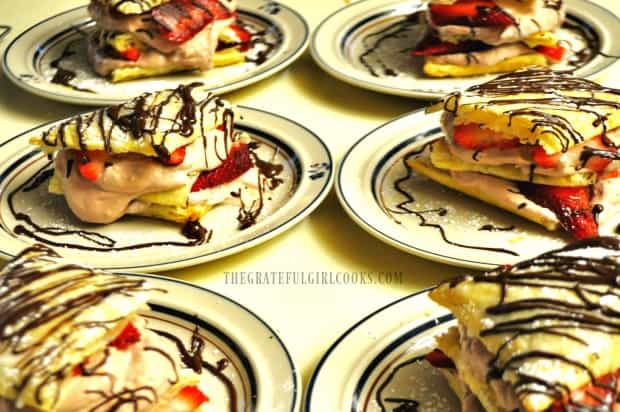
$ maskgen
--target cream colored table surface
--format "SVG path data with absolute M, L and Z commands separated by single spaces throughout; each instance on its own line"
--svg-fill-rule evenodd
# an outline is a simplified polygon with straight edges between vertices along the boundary
M 254 311 L 274 328 L 288 347 L 298 367 L 305 385 L 319 359 L 336 338 L 362 317 L 399 298 L 435 284 L 464 270 L 423 260 L 396 250 L 380 242 L 356 226 L 343 211 L 333 191 L 321 206 L 306 220 L 282 235 L 262 245 L 230 257 L 190 268 L 162 273 L 196 283 L 230 297 Z M 379 94 L 352 87 L 325 74 L 307 53 L 287 70 L 242 90 L 224 95 L 233 102 L 272 111 L 301 123 L 317 133 L 329 146 L 337 162 L 351 145 L 370 130 L 399 115 L 424 106 L 424 102 Z M 36 125 L 80 112 L 87 108 L 46 100 L 27 93 L 9 83 L 5 76 L 0 74 L 0 142 Z M 226 272 L 246 272 L 251 271 L 284 272 L 402 272 L 402 282 L 379 285 L 231 285 L 226 282 Z M 14 36 L 33 24 L 56 13 L 84 4 L 87 0 L 0 0 L 0 24 L 12 25 L 12 30 L 0 45 L 1 53 Z M 299 11 L 314 29 L 322 19 L 343 5 L 342 0 L 284 0 L 283 2 Z M 617 0 L 598 0 L 599 4 L 620 11 Z M 208 302 L 196 303 L 208 312 Z

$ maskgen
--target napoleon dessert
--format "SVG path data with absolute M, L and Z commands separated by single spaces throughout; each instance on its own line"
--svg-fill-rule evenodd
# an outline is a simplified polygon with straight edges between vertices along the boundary
M 242 189 L 248 193 L 257 193 L 258 173 L 253 161 L 251 148 L 255 145 L 246 134 L 234 130 L 234 109 L 228 102 L 207 92 L 199 83 L 180 86 L 176 89 L 144 94 L 124 104 L 80 115 L 58 124 L 41 134 L 31 138 L 31 142 L 54 157 L 54 173 L 49 185 L 49 192 L 64 196 L 71 211 L 83 222 L 108 224 L 128 214 L 154 217 L 181 223 L 200 220 L 212 207 L 225 201 L 238 201 Z
M 561 0 L 431 0 L 426 14 L 429 26 L 426 37 L 417 45 L 413 52 L 413 56 L 425 56 L 424 72 L 431 77 L 459 77 L 511 71 L 522 68 L 534 66 L 546 66 L 560 62 L 566 52 L 553 31 L 562 26 L 565 15 L 564 7 Z
M 148 328 L 146 319 L 138 315 L 138 310 L 147 309 L 148 287 L 144 280 L 109 274 L 64 261 L 53 250 L 41 245 L 36 245 L 25 250 L 0 271 L 0 389 L 0 412 L 11 412 L 162 411 L 195 412 L 209 399 L 199 387 L 199 377 L 193 371 L 182 366 L 176 344 Z
M 457 383 L 457 394 L 470 396 L 462 405 L 462 411 L 506 412 L 510 411 L 547 412 L 591 411 L 612 412 L 620 409 L 620 359 L 617 348 L 620 343 L 620 288 L 618 282 L 620 271 L 620 241 L 616 236 L 582 240 L 566 247 L 511 266 L 503 266 L 489 273 L 467 276 L 442 284 L 430 293 L 430 297 L 453 313 L 459 323 L 437 339 L 439 350 L 431 353 L 429 361 Z
M 116 82 L 186 70 L 208 70 L 215 66 L 221 66 L 244 61 L 244 53 L 248 50 L 251 34 L 236 23 L 236 5 L 234 0 L 91 0 L 89 12 L 96 23 L 97 30 L 88 38 L 88 50 L 90 63 L 98 75 L 107 77 Z
M 494 80 L 448 96 L 430 111 L 443 107 L 441 122 L 445 136 L 431 143 L 429 149 L 409 161 L 409 165 L 418 172 L 442 184 L 505 209 L 542 225 L 550 230 L 562 228 L 578 239 L 614 232 L 620 215 L 620 176 L 617 147 L 620 142 L 620 90 L 608 88 L 565 72 L 555 72 L 544 68 L 506 74 Z

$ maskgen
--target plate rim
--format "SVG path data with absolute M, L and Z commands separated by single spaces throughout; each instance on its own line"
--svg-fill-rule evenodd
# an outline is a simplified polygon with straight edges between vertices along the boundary
M 351 334 L 368 321 L 377 315 L 403 302 L 421 295 L 426 294 L 438 286 L 431 286 L 397 299 L 379 308 L 364 316 L 363 318 L 356 322 L 343 333 L 331 344 L 326 352 L 322 355 L 312 373 L 304 392 L 303 407 L 303 412 L 312 412 L 311 403 L 314 389 L 318 381 L 321 371 L 330 359 L 333 353 Z
M 264 115 L 272 116 L 289 123 L 301 129 L 315 140 L 323 151 L 329 163 L 329 168 L 325 172 L 325 176 L 322 180 L 322 185 L 312 200 L 297 209 L 291 217 L 274 225 L 272 229 L 267 229 L 246 241 L 231 245 L 225 248 L 178 260 L 156 264 L 148 264 L 104 269 L 119 272 L 155 272 L 171 270 L 194 266 L 223 258 L 259 245 L 268 241 L 291 229 L 306 218 L 321 205 L 332 189 L 335 177 L 335 169 L 334 158 L 329 147 L 321 137 L 310 129 L 302 124 L 285 116 L 265 110 L 244 105 L 234 105 L 238 108 L 250 112 L 257 112 Z M 66 119 L 62 118 L 38 125 L 16 135 L 0 143 L 0 150 L 10 143 L 30 133 L 35 130 Z M 6 252 L 3 246 L 0 246 L 0 259 L 11 259 L 15 256 Z M 310 179 L 303 171 L 301 179 Z M 303 161 L 304 159 L 296 150 L 295 154 Z M 91 110 L 87 110 L 76 115 L 93 112 Z M 303 142 L 303 139 L 299 139 L 295 142 Z
M 42 87 L 37 87 L 27 82 L 22 81 L 19 76 L 12 71 L 8 61 L 9 54 L 22 38 L 37 27 L 54 19 L 77 11 L 81 9 L 86 9 L 89 5 L 82 5 L 65 10 L 32 24 L 15 36 L 9 43 L 2 54 L 1 67 L 6 77 L 12 84 L 29 93 L 51 100 L 74 104 L 92 106 L 102 106 L 118 104 L 126 101 L 126 98 L 115 99 L 111 98 L 92 99 L 85 96 L 51 92 Z M 210 92 L 219 95 L 237 90 L 258 82 L 279 72 L 295 62 L 303 54 L 310 44 L 311 32 L 308 22 L 299 12 L 283 3 L 272 1 L 292 14 L 303 27 L 303 38 L 295 50 L 289 51 L 288 56 L 278 64 L 271 68 L 244 79 L 226 85 L 209 88 Z M 48 85 L 49 81 L 43 84 Z M 88 97 L 93 97 L 91 93 Z
M 344 183 L 342 179 L 343 170 L 348 166 L 352 154 L 363 142 L 382 129 L 392 124 L 403 120 L 409 117 L 413 117 L 425 114 L 426 108 L 421 108 L 401 115 L 387 122 L 380 125 L 366 134 L 354 143 L 346 152 L 339 163 L 336 171 L 335 186 L 338 199 L 341 205 L 347 214 L 354 222 L 368 233 L 379 240 L 402 251 L 419 257 L 448 265 L 461 267 L 470 269 L 485 270 L 491 269 L 497 266 L 496 264 L 467 259 L 456 258 L 417 247 L 389 235 L 375 225 L 365 220 L 357 211 L 357 207 L 350 203 L 349 200 L 345 194 Z
M 353 86 L 381 93 L 424 100 L 438 100 L 449 92 L 439 92 L 426 89 L 407 89 L 387 85 L 383 85 L 378 82 L 370 82 L 355 76 L 345 73 L 330 65 L 321 55 L 320 48 L 317 44 L 318 37 L 333 18 L 356 7 L 361 7 L 368 3 L 375 2 L 380 3 L 380 1 L 374 0 L 359 0 L 338 9 L 330 14 L 321 21 L 312 34 L 309 49 L 314 60 L 325 72 L 334 77 Z M 578 0 L 588 4 L 611 16 L 620 24 L 620 16 L 614 13 L 609 9 L 590 0 Z M 600 69 L 589 74 L 584 78 L 591 79 L 610 69 L 618 60 L 614 59 L 615 60 Z M 401 4 L 416 1 L 423 3 L 423 0 L 403 0 L 390 3 L 390 5 Z
M 300 404 L 301 400 L 299 395 L 302 388 L 302 380 L 297 366 L 287 346 L 277 332 L 262 318 L 252 310 L 243 304 L 227 296 L 199 284 L 176 278 L 148 273 L 143 273 L 123 271 L 109 271 L 111 273 L 123 276 L 131 276 L 144 278 L 179 284 L 183 286 L 198 290 L 202 293 L 213 295 L 224 300 L 240 309 L 267 329 L 275 339 L 283 353 L 285 354 L 288 361 L 294 384 L 293 393 L 293 400 L 290 411 L 295 412 Z M 191 316 L 198 317 L 197 314 Z

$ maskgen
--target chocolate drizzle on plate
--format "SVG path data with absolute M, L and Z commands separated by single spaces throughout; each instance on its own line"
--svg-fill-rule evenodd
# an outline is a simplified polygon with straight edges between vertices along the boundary
M 512 225 L 505 227 L 496 226 L 491 224 L 487 224 L 482 226 L 478 229 L 478 231 L 499 232 L 510 232 L 515 230 L 515 226 L 513 225 Z
M 77 72 L 62 67 L 61 63 L 68 58 L 74 56 L 75 52 L 71 50 L 75 42 L 70 42 L 65 47 L 60 56 L 50 62 L 50 67 L 56 69 L 55 73 L 51 80 L 51 83 L 62 85 L 77 91 L 92 93 L 96 93 L 94 91 L 87 89 L 78 87 L 70 83 L 77 77 Z
M 228 366 L 230 361 L 226 359 L 222 359 L 215 365 L 208 362 L 203 358 L 203 354 L 206 348 L 206 342 L 201 336 L 196 326 L 192 335 L 189 347 L 179 338 L 171 333 L 166 331 L 154 329 L 149 329 L 162 337 L 171 341 L 177 346 L 182 362 L 188 369 L 192 369 L 196 374 L 202 374 L 204 370 L 210 373 L 220 381 L 225 386 L 229 400 L 228 411 L 235 412 L 238 410 L 238 397 L 233 383 L 228 376 L 224 373 Z
M 422 356 L 410 359 L 395 366 L 388 375 L 383 382 L 378 388 L 375 394 L 375 401 L 381 412 L 417 412 L 420 404 L 417 400 L 401 397 L 392 396 L 384 398 L 383 393 L 401 370 L 406 367 L 424 361 L 425 356 Z M 390 404 L 389 409 L 386 404 Z
M 601 237 L 579 241 L 563 248 L 511 266 L 504 266 L 490 273 L 462 277 L 448 283 L 451 288 L 457 287 L 464 282 L 496 284 L 500 289 L 498 302 L 485 309 L 490 325 L 484 326 L 480 333 L 481 338 L 498 338 L 503 342 L 489 364 L 488 380 L 502 379 L 510 383 L 519 398 L 530 395 L 542 395 L 564 403 L 563 410 L 570 411 L 612 412 L 618 397 L 617 380 L 612 377 L 611 382 L 603 383 L 594 371 L 576 358 L 570 358 L 559 353 L 543 350 L 539 348 L 528 350 L 526 345 L 516 354 L 509 355 L 506 350 L 511 345 L 519 345 L 519 339 L 534 336 L 563 338 L 567 344 L 576 346 L 575 353 L 581 353 L 580 348 L 589 352 L 596 358 L 593 347 L 586 334 L 578 332 L 585 331 L 597 339 L 602 335 L 609 337 L 620 334 L 620 314 L 613 303 L 620 299 L 620 239 L 615 237 Z M 539 360 L 554 361 L 570 369 L 569 373 L 582 374 L 591 382 L 592 391 L 603 391 L 596 402 L 574 399 L 564 383 L 545 378 L 539 374 L 535 376 L 525 373 L 525 363 Z M 544 294 L 521 296 L 517 291 L 524 288 L 532 291 L 545 290 Z
M 464 244 L 450 240 L 447 235 L 445 229 L 441 224 L 428 222 L 427 215 L 439 217 L 445 217 L 449 214 L 449 210 L 442 207 L 430 209 L 415 210 L 410 207 L 416 202 L 414 196 L 403 186 L 413 177 L 413 170 L 407 162 L 411 159 L 419 156 L 427 150 L 437 139 L 432 139 L 425 143 L 421 147 L 410 152 L 402 158 L 402 164 L 406 171 L 405 175 L 395 180 L 392 187 L 405 199 L 394 206 L 387 206 L 381 198 L 381 206 L 388 215 L 398 224 L 402 224 L 402 222 L 394 217 L 394 215 L 412 215 L 418 218 L 420 227 L 428 227 L 436 229 L 439 233 L 444 242 L 450 245 L 468 249 L 472 249 L 500 253 L 515 256 L 520 256 L 517 252 L 503 248 L 486 247 L 482 246 Z

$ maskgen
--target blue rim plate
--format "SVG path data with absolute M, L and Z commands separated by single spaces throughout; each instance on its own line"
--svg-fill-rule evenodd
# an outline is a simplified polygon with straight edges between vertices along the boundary
M 48 194 L 45 184 L 41 184 L 34 190 L 27 190 L 50 162 L 42 152 L 27 143 L 30 136 L 49 127 L 51 123 L 27 131 L 0 144 L 0 257 L 10 258 L 27 246 L 35 242 L 32 238 L 15 233 L 19 224 L 34 229 L 26 220 L 16 218 L 18 213 L 28 213 L 39 227 L 53 227 L 86 232 L 60 236 L 43 234 L 49 246 L 60 243 L 72 245 L 57 248 L 67 258 L 87 262 L 92 266 L 108 269 L 146 272 L 161 271 L 195 265 L 233 254 L 259 244 L 289 229 L 307 216 L 323 201 L 333 184 L 333 161 L 329 150 L 322 140 L 307 128 L 289 119 L 261 110 L 238 106 L 236 127 L 249 133 L 260 145 L 257 152 L 261 158 L 283 166 L 282 184 L 264 196 L 264 208 L 255 225 L 243 230 L 237 228 L 238 204 L 226 204 L 211 211 L 202 219 L 202 224 L 214 232 L 208 244 L 186 247 L 162 245 L 124 251 L 112 250 L 121 247 L 152 242 L 179 241 L 187 242 L 180 233 L 180 225 L 155 219 L 128 217 L 107 225 L 86 225 L 73 218 L 62 197 Z M 80 250 L 82 245 L 96 247 L 100 250 Z M 114 241 L 114 248 L 101 247 L 110 243 L 108 238 Z
M 95 75 L 88 67 L 85 54 L 80 52 L 82 34 L 94 25 L 84 5 L 55 15 L 35 24 L 14 38 L 6 48 L 3 58 L 3 69 L 8 79 L 22 89 L 45 98 L 82 105 L 108 105 L 121 103 L 130 98 L 145 92 L 174 87 L 180 83 L 203 81 L 212 92 L 220 94 L 241 88 L 268 77 L 285 68 L 297 59 L 306 50 L 310 34 L 308 24 L 300 14 L 284 4 L 266 0 L 244 0 L 238 10 L 239 19 L 259 30 L 267 30 L 281 38 L 281 42 L 269 54 L 265 62 L 259 65 L 248 63 L 217 68 L 201 73 L 181 73 L 131 81 L 114 84 Z M 52 83 L 51 79 L 56 71 L 49 66 L 71 43 L 70 50 L 78 50 L 77 55 L 70 58 L 78 69 L 78 77 L 70 83 L 80 88 L 95 91 L 95 93 L 75 89 Z
M 140 314 L 149 321 L 149 327 L 154 327 L 172 332 L 185 342 L 189 342 L 196 327 L 206 343 L 204 354 L 206 360 L 214 364 L 223 359 L 228 359 L 229 363 L 223 374 L 231 381 L 237 395 L 238 405 L 236 412 L 295 412 L 300 404 L 300 376 L 288 350 L 280 338 L 270 326 L 252 311 L 231 299 L 212 291 L 184 281 L 152 275 L 127 273 L 123 272 L 119 275 L 143 278 L 148 281 L 151 288 L 167 290 L 167 293 L 154 293 L 148 303 L 151 310 Z M 229 410 L 230 400 L 225 386 L 212 376 L 206 376 L 211 391 L 210 396 L 209 410 Z
M 420 358 L 434 347 L 434 338 L 452 324 L 453 317 L 444 309 L 437 305 L 428 298 L 428 289 L 398 300 L 366 316 L 339 337 L 320 360 L 310 380 L 305 393 L 304 412 L 316 412 L 330 410 L 358 412 L 386 412 L 415 401 L 420 404 L 420 410 L 459 411 L 458 402 L 441 376 Z
M 388 70 L 380 64 L 373 68 L 374 74 L 360 61 L 360 57 L 367 48 L 363 42 L 372 45 L 385 29 L 402 21 L 409 15 L 426 6 L 423 0 L 362 0 L 353 3 L 335 12 L 323 20 L 313 34 L 310 47 L 314 59 L 321 68 L 334 77 L 358 87 L 389 94 L 426 99 L 437 99 L 457 89 L 463 89 L 490 79 L 492 75 L 465 78 L 441 79 L 427 77 L 422 74 L 420 66 L 407 52 L 419 39 L 420 33 L 399 31 L 400 40 L 394 40 L 394 44 L 384 41 L 381 59 L 384 63 L 389 60 Z M 615 31 L 620 25 L 620 18 L 610 11 L 588 0 L 566 0 L 568 21 L 599 40 L 601 51 L 612 56 L 620 56 L 620 38 Z M 599 55 L 575 72 L 579 75 L 598 80 L 616 63 L 616 59 L 607 58 Z
M 441 135 L 438 113 L 427 115 L 423 109 L 402 116 L 379 127 L 356 142 L 343 157 L 336 174 L 336 188 L 339 199 L 344 209 L 354 221 L 373 236 L 403 251 L 428 259 L 451 265 L 479 269 L 489 269 L 504 264 L 512 264 L 566 244 L 570 240 L 566 234 L 559 232 L 548 232 L 542 227 L 503 210 L 442 186 L 413 172 L 408 179 L 404 160 L 407 155 L 421 148 L 425 143 Z M 403 213 L 399 206 L 403 206 L 414 213 Z

